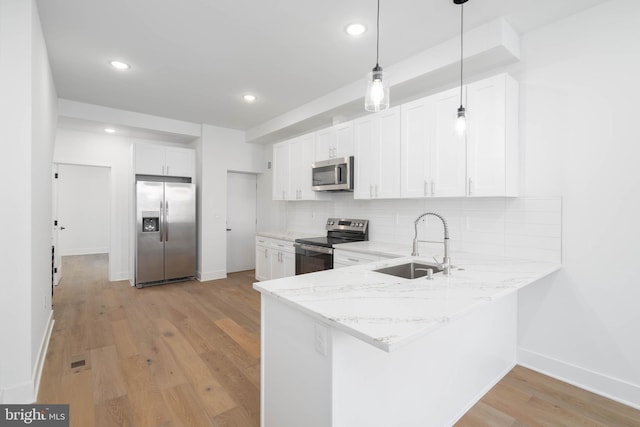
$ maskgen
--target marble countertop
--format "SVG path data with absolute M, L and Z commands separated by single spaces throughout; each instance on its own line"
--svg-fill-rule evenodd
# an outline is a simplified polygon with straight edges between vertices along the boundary
M 405 257 L 268 281 L 254 283 L 255 289 L 297 309 L 331 326 L 339 329 L 383 350 L 390 352 L 485 304 L 514 292 L 561 268 L 560 264 L 495 257 L 453 251 L 451 255 L 455 266 L 450 277 L 435 273 L 433 281 L 422 278 L 411 280 L 380 273 L 372 270 L 413 261 L 433 263 L 430 252 L 426 257 Z
M 383 242 L 367 241 L 360 242 L 356 242 L 339 244 L 333 247 L 337 249 L 354 252 L 381 256 L 386 257 L 401 257 L 410 255 L 412 251 L 411 244 L 403 244 Z M 439 245 L 439 252 L 443 252 L 443 245 Z M 421 248 L 426 245 L 422 244 Z
M 258 236 L 276 239 L 289 241 L 293 242 L 297 239 L 302 238 L 317 237 L 322 236 L 327 234 L 325 233 L 315 233 L 303 232 L 287 230 L 281 231 L 262 231 L 256 232 L 257 237 Z

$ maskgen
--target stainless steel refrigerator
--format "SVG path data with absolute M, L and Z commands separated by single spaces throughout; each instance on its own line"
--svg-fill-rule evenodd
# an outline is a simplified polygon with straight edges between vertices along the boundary
M 137 180 L 136 185 L 136 266 L 135 283 L 137 288 L 141 287 L 191 279 L 195 276 L 196 262 L 196 208 L 195 185 L 191 183 Z

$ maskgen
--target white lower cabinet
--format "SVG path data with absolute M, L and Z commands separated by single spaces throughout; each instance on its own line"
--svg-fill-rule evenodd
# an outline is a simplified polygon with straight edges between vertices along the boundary
M 256 237 L 256 245 L 255 250 L 256 254 L 255 271 L 255 277 L 257 281 L 269 280 L 271 276 L 270 246 L 270 239 L 262 237 Z
M 256 239 L 256 265 L 255 276 L 258 281 L 275 279 L 293 276 L 295 275 L 295 251 L 292 242 L 284 240 L 266 238 L 258 236 Z
M 270 252 L 271 258 L 271 279 L 276 279 L 293 276 L 295 275 L 295 251 L 292 242 L 272 239 Z

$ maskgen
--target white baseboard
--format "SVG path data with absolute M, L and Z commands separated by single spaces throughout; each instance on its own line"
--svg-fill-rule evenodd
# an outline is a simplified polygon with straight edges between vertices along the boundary
M 200 282 L 215 280 L 223 279 L 227 278 L 227 273 L 223 270 L 218 270 L 220 271 L 206 272 L 205 273 L 198 271 L 196 273 L 196 277 Z
M 129 274 L 128 271 L 112 272 L 110 270 L 109 275 L 109 282 L 125 280 L 130 280 Z
M 518 348 L 517 357 L 518 364 L 557 379 L 634 408 L 640 410 L 640 385 L 630 383 L 620 379 L 612 377 L 577 366 L 528 350 Z
M 53 317 L 53 310 L 51 310 L 47 324 L 47 327 L 40 346 L 38 357 L 32 380 L 34 384 L 34 403 L 37 399 L 41 377 L 46 358 L 46 356 L 53 328 L 55 321 Z
M 41 342 L 38 357 L 35 364 L 31 380 L 0 391 L 0 403 L 5 404 L 30 404 L 36 402 L 42 372 L 51 335 L 54 323 L 53 314 L 51 310 L 46 329 Z
M 109 253 L 109 247 L 101 247 L 97 248 L 81 248 L 71 249 L 65 250 L 60 252 L 60 256 L 68 256 L 87 255 Z
M 516 364 L 514 363 L 507 368 L 502 372 L 490 383 L 471 400 L 455 418 L 451 421 L 450 425 L 454 426 L 453 425 L 457 422 L 477 403 L 481 400 L 483 396 L 487 393 L 514 368 Z

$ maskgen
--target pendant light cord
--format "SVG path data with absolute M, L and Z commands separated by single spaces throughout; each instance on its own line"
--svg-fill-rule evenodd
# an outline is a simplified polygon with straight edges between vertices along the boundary
M 463 85 L 463 21 L 463 15 L 464 17 L 463 11 L 464 3 L 463 3 L 459 6 L 461 6 L 461 20 L 460 33 L 461 37 L 460 46 L 460 53 L 461 57 L 460 64 L 460 107 L 462 107 L 463 103 L 462 101 L 463 99 L 462 89 Z
M 378 67 L 379 63 L 379 37 L 380 17 L 380 0 L 378 0 L 377 3 L 377 19 L 376 40 L 376 67 Z

